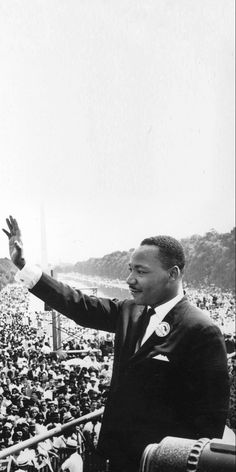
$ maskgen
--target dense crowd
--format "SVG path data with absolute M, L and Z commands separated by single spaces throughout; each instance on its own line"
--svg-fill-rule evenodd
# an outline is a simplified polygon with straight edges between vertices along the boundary
M 30 438 L 100 408 L 105 404 L 111 379 L 113 356 L 113 335 L 76 327 L 76 336 L 70 333 L 63 341 L 63 350 L 53 351 L 49 330 L 45 324 L 40 325 L 42 317 L 34 318 L 38 322 L 33 322 L 29 307 L 29 292 L 23 287 L 14 284 L 6 286 L 0 293 L 0 449 L 4 449 L 12 445 Z M 82 459 L 85 451 L 93 451 L 96 446 L 101 424 L 100 419 L 86 422 L 83 426 L 69 428 L 62 435 L 41 442 L 36 446 L 16 454 L 12 457 L 14 470 L 20 471 L 30 464 L 39 469 L 44 464 L 50 464 L 50 458 L 57 455 L 61 448 L 71 448 L 73 458 L 77 471 L 82 470 Z M 186 290 L 191 301 L 203 310 L 217 323 L 224 334 L 228 355 L 235 351 L 234 315 L 235 311 L 235 299 L 232 293 L 223 293 L 219 290 L 206 289 L 196 290 L 188 288 Z M 235 404 L 235 392 L 231 395 L 230 413 L 228 425 L 235 430 L 235 417 L 233 412 Z M 228 362 L 231 382 L 235 372 L 235 359 L 232 355 Z M 76 355 L 71 354 L 71 350 L 77 350 Z
M 224 336 L 229 335 L 230 338 L 235 339 L 235 295 L 230 291 L 227 292 L 222 290 L 215 287 L 204 287 L 206 286 L 195 289 L 186 286 L 186 291 L 188 298 L 193 304 L 197 306 L 203 311 L 218 325 Z
M 77 335 L 74 339 L 70 337 L 63 342 L 63 351 L 52 351 L 47 325 L 44 329 L 33 326 L 29 310 L 29 298 L 27 290 L 20 286 L 12 285 L 7 287 L 0 292 L 0 449 L 5 448 L 22 441 L 98 409 L 105 404 L 110 383 L 113 358 L 113 341 L 109 334 L 102 337 L 96 331 L 77 329 Z M 99 419 L 93 422 L 88 422 L 81 428 L 74 428 L 70 429 L 62 435 L 46 441 L 37 448 L 27 452 L 27 464 L 33 464 L 38 467 L 48 459 L 48 453 L 55 454 L 61 448 L 77 446 L 77 453 L 82 453 L 85 448 L 92 450 L 96 445 L 101 424 Z M 24 450 L 19 457 L 14 457 L 14 461 L 21 469 L 26 460 L 26 453 Z M 65 353 L 74 349 L 82 351 L 74 356 Z

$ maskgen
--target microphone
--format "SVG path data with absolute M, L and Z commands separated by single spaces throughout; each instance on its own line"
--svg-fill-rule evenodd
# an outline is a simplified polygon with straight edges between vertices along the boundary
M 226 444 L 223 440 L 202 438 L 203 439 L 196 440 L 174 437 L 166 437 L 158 444 L 151 444 L 146 447 L 143 453 L 140 464 L 140 472 L 235 472 L 235 445 L 231 444 Z

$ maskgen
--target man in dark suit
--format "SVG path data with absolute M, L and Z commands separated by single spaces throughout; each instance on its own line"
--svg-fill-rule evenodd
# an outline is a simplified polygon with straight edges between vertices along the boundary
M 113 374 L 110 391 L 105 410 L 98 449 L 103 456 L 109 458 L 112 464 L 112 472 L 116 470 L 128 472 L 137 471 L 142 452 L 148 444 L 158 442 L 168 435 L 188 438 L 215 437 L 222 437 L 227 414 L 229 393 L 226 350 L 221 332 L 204 313 L 190 304 L 183 293 L 182 282 L 185 260 L 182 246 L 174 238 L 163 236 L 145 239 L 133 253 L 130 262 L 130 274 L 127 280 L 133 299 L 121 301 L 92 297 L 59 282 L 38 270 L 32 271 L 25 263 L 20 231 L 16 220 L 11 217 L 7 220 L 8 230 L 4 230 L 9 239 L 10 253 L 12 260 L 20 270 L 17 278 L 26 284 L 32 293 L 66 316 L 83 326 L 115 333 L 114 358 Z

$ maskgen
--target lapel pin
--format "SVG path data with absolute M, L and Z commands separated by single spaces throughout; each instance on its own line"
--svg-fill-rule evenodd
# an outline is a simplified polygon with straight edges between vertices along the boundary
M 156 329 L 155 332 L 158 337 L 164 337 L 168 335 L 170 331 L 170 325 L 166 322 L 161 322 Z

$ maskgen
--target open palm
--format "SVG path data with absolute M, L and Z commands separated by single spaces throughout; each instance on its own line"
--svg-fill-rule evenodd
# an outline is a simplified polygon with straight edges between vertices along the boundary
M 16 219 L 11 216 L 9 216 L 6 220 L 8 228 L 8 230 L 4 229 L 3 230 L 4 233 L 8 236 L 9 242 L 9 251 L 12 262 L 20 269 L 25 265 L 25 261 L 23 257 L 23 245 L 21 237 L 21 232 Z

